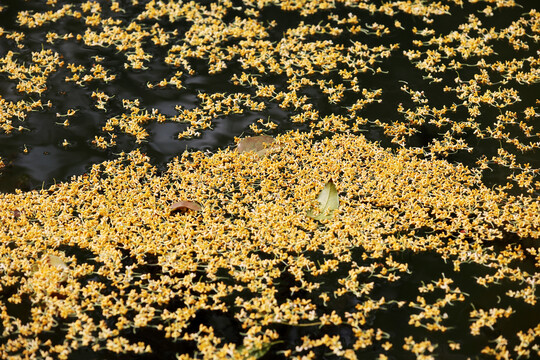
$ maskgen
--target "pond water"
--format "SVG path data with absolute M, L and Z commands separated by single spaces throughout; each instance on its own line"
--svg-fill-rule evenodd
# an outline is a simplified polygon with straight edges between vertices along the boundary
M 265 101 L 266 107 L 263 111 L 217 116 L 211 119 L 212 126 L 196 138 L 177 140 L 176 135 L 187 127 L 185 123 L 168 120 L 143 124 L 149 135 L 142 144 L 136 144 L 132 137 L 120 131 L 112 132 L 119 137 L 116 146 L 103 150 L 91 143 L 95 136 L 108 135 L 102 129 L 106 120 L 122 113 L 122 99 L 139 99 L 142 108 L 156 109 L 167 117 L 178 115 L 175 106 L 180 105 L 188 109 L 198 106 L 197 93 L 254 93 L 252 88 L 232 85 L 231 76 L 243 72 L 237 61 L 229 61 L 225 70 L 209 75 L 206 61 L 193 58 L 187 58 L 195 70 L 193 75 L 182 75 L 183 88 L 147 88 L 147 82 L 157 83 L 178 70 L 164 62 L 173 41 L 166 46 L 156 46 L 147 38 L 141 45 L 153 57 L 145 64 L 146 70 L 124 68 L 125 56 L 114 49 L 114 45 L 102 46 L 89 46 L 73 38 L 46 43 L 46 34 L 52 31 L 61 35 L 83 33 L 84 21 L 67 16 L 35 28 L 18 25 L 17 14 L 22 11 L 38 12 L 49 7 L 38 2 L 5 1 L 0 21 L 5 32 L 16 31 L 25 34 L 20 50 L 4 35 L 0 40 L 0 49 L 4 55 L 9 51 L 16 51 L 19 64 L 29 60 L 32 52 L 50 48 L 61 55 L 65 65 L 51 74 L 46 83 L 47 90 L 40 94 L 25 94 L 17 91 L 15 81 L 9 79 L 9 71 L 3 71 L 0 95 L 8 101 L 39 99 L 45 104 L 50 100 L 51 106 L 28 113 L 23 121 L 13 118 L 13 127 L 24 126 L 24 131 L 0 132 L 0 155 L 6 165 L 0 176 L 0 189 L 9 192 L 16 188 L 27 189 L 38 188 L 82 174 L 92 165 L 114 157 L 117 153 L 139 148 L 152 157 L 156 164 L 163 164 L 186 149 L 208 150 L 213 151 L 234 145 L 234 137 L 253 134 L 248 126 L 258 119 L 270 119 L 277 124 L 277 128 L 266 132 L 272 135 L 295 129 L 307 130 L 307 125 L 291 122 L 291 115 L 299 112 L 280 108 L 276 102 Z M 270 3 L 260 11 L 262 23 L 277 22 L 268 35 L 269 41 L 279 41 L 286 30 L 296 27 L 300 22 L 317 25 L 327 19 L 328 15 L 346 16 L 353 14 L 360 17 L 362 24 L 378 24 L 392 30 L 381 36 L 360 32 L 353 35 L 344 31 L 340 36 L 323 35 L 311 36 L 310 40 L 329 39 L 335 44 L 349 46 L 355 40 L 370 46 L 399 44 L 399 49 L 378 64 L 384 73 L 374 74 L 369 71 L 359 77 L 360 87 L 369 89 L 382 88 L 381 101 L 368 105 L 360 115 L 371 121 L 378 119 L 385 124 L 403 120 L 404 115 L 397 111 L 400 103 L 406 110 L 418 105 L 400 88 L 405 84 L 415 91 L 423 91 L 428 105 L 437 108 L 461 103 L 461 99 L 443 91 L 444 86 L 452 86 L 457 71 L 441 72 L 441 82 L 433 82 L 425 78 L 432 72 L 420 69 L 402 54 L 404 50 L 415 49 L 414 41 L 421 37 L 412 34 L 411 29 L 428 29 L 438 35 L 450 34 L 466 22 L 469 16 L 478 16 L 483 29 L 505 29 L 530 9 L 532 2 L 495 10 L 492 16 L 481 16 L 488 5 L 481 2 L 452 7 L 448 14 L 433 16 L 431 25 L 420 17 L 398 11 L 392 16 L 360 10 L 338 4 L 337 9 L 316 12 L 303 18 L 297 11 L 284 11 Z M 522 153 L 501 139 L 480 139 L 470 127 L 455 136 L 464 140 L 472 150 L 436 155 L 471 166 L 480 158 L 497 156 L 497 149 L 502 148 L 516 156 L 520 164 L 529 163 L 534 170 L 539 166 L 538 147 Z M 317 86 L 305 86 L 298 94 L 306 94 L 320 115 L 341 114 L 357 100 L 357 94 L 348 90 L 340 103 L 331 104 Z M 92 79 L 80 85 L 64 80 L 71 72 L 64 66 L 70 63 L 92 68 L 95 56 L 103 57 L 102 64 L 117 78 L 107 83 Z M 515 50 L 502 38 L 487 43 L 493 50 L 493 55 L 483 58 L 495 61 L 521 61 L 529 56 L 536 57 L 539 49 L 537 41 L 527 41 L 528 50 Z M 416 131 L 405 141 L 406 146 L 429 146 L 436 139 L 441 139 L 450 126 L 440 128 L 430 123 L 428 114 L 425 123 L 412 127 Z M 534 80 L 530 85 L 516 82 L 507 85 L 519 94 L 520 101 L 504 109 L 521 114 L 527 107 L 536 105 L 538 86 Z M 473 120 L 482 130 L 493 126 L 500 111 L 488 102 L 481 104 L 480 115 Z M 369 139 L 384 145 L 397 147 L 377 124 L 367 123 L 359 130 Z M 507 174 L 517 170 L 494 164 L 493 171 L 484 171 L 483 176 L 488 185 L 505 184 Z M 474 66 L 482 57 L 458 58 L 465 64 L 458 74 L 465 81 L 475 77 L 479 70 Z M 124 21 L 135 18 L 145 6 L 141 4 L 126 6 L 121 13 L 112 13 L 113 17 Z M 160 20 L 147 23 L 158 24 L 166 30 L 179 29 L 181 33 L 190 27 L 188 22 Z M 104 91 L 112 97 L 105 110 L 97 109 L 91 94 L 98 90 Z M 506 130 L 520 142 L 538 142 L 538 135 L 526 136 L 512 123 Z M 261 77 L 267 84 L 276 84 L 278 90 L 285 87 L 286 76 L 269 73 Z M 464 122 L 469 115 L 462 105 L 450 118 L 451 122 Z M 55 114 L 65 114 L 69 108 L 77 110 L 68 127 L 60 124 L 67 118 L 58 118 Z M 538 122 L 533 118 L 528 125 L 532 127 L 532 134 L 538 131 Z M 491 74 L 494 89 L 503 74 Z M 231 20 L 243 11 L 236 10 L 226 16 Z M 439 61 L 442 65 L 456 59 L 451 58 Z M 399 21 L 404 29 L 394 27 L 394 21 Z M 334 78 L 334 71 L 320 78 Z M 238 41 L 228 40 L 222 46 Z M 62 146 L 65 139 L 70 145 Z

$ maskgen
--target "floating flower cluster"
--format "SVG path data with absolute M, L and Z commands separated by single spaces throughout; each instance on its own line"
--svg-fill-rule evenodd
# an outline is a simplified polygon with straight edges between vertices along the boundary
M 537 126 L 537 99 L 523 99 L 520 93 L 523 85 L 538 84 L 540 76 L 539 62 L 535 50 L 540 39 L 540 13 L 534 9 L 502 28 L 483 27 L 483 18 L 487 21 L 502 9 L 518 7 L 515 1 L 478 1 L 486 5 L 449 31 L 438 32 L 436 19 L 449 15 L 453 6 L 463 7 L 464 1 L 435 2 L 413 1 L 390 1 L 378 6 L 369 2 L 337 1 L 242 1 L 243 6 L 237 7 L 230 1 L 218 1 L 207 6 L 195 2 L 169 1 L 132 2 L 140 9 L 132 20 L 123 18 L 124 10 L 118 2 L 104 3 L 90 0 L 79 5 L 50 3 L 53 10 L 45 12 L 21 11 L 17 18 L 21 28 L 40 28 L 65 19 L 83 20 L 87 30 L 79 34 L 48 32 L 47 41 L 54 44 L 75 39 L 80 43 L 95 48 L 112 48 L 125 55 L 125 69 L 148 70 L 148 63 L 156 59 L 156 52 L 166 52 L 163 62 L 176 70 L 174 75 L 148 83 L 149 88 L 170 86 L 188 91 L 183 84 L 186 77 L 195 74 L 194 63 L 200 61 L 207 64 L 209 74 L 221 73 L 238 63 L 243 71 L 241 75 L 233 72 L 231 81 L 249 88 L 265 103 L 272 102 L 289 111 L 294 122 L 309 124 L 316 133 L 335 132 L 361 132 L 367 127 L 380 127 L 392 142 L 404 148 L 413 145 L 415 136 L 438 135 L 420 149 L 426 156 L 447 157 L 458 152 L 473 152 L 475 141 L 493 142 L 503 154 L 476 154 L 477 165 L 486 170 L 492 167 L 508 168 L 508 189 L 516 186 L 533 194 L 540 190 L 539 172 L 528 160 L 540 146 L 540 133 Z M 382 78 L 396 67 L 394 60 L 409 62 L 406 71 L 420 70 L 427 87 L 435 90 L 430 94 L 405 83 L 399 88 L 411 98 L 395 105 L 395 114 L 390 118 L 379 119 L 363 107 L 371 102 L 382 103 L 394 89 L 365 88 L 366 76 L 376 75 Z M 49 49 L 35 55 L 36 68 L 27 68 L 16 61 L 12 52 L 2 58 L 3 70 L 12 79 L 17 79 L 19 92 L 43 94 L 48 77 L 64 63 Z M 167 120 L 189 123 L 179 138 L 197 137 L 224 113 L 202 104 L 189 112 L 198 114 L 196 120 L 185 114 L 167 116 Z M 274 41 L 277 20 L 265 22 L 260 13 L 274 5 L 287 12 L 297 12 L 302 19 L 297 25 L 289 27 Z M 73 75 L 65 79 L 85 86 L 91 80 L 114 81 L 115 77 L 98 64 L 87 70 L 82 65 L 67 64 Z M 333 105 L 344 104 L 348 112 L 343 115 L 342 110 L 320 117 L 312 94 L 316 89 Z M 141 121 L 133 118 L 132 125 L 114 126 L 115 131 L 123 131 L 136 137 L 139 143 L 149 135 L 138 127 Z M 413 38 L 410 46 L 389 41 L 393 34 L 406 32 Z M 421 20 L 406 30 L 403 23 L 392 19 L 405 13 Z M 24 48 L 24 32 L 2 32 L 19 47 Z M 367 22 L 361 14 L 387 17 L 383 22 Z M 0 123 L 5 132 L 11 131 L 11 119 L 7 118 Z M 516 53 L 499 56 L 498 48 L 512 48 Z M 314 25 L 307 20 L 315 14 L 324 19 Z M 279 75 L 286 87 L 278 86 L 270 79 Z M 97 109 L 107 110 L 106 101 L 98 101 Z M 241 11 L 243 15 L 228 19 L 228 13 Z M 256 133 L 266 131 L 254 125 L 250 128 Z M 446 105 L 432 99 L 447 98 Z M 366 99 L 351 103 L 349 99 L 358 97 Z M 343 16 L 342 7 L 351 10 Z M 365 96 L 375 92 L 377 99 Z M 170 30 L 172 24 L 183 29 Z M 517 152 L 524 156 L 508 155 Z

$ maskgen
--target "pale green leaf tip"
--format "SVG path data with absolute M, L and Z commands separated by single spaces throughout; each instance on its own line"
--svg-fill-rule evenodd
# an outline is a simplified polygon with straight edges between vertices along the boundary
M 339 205 L 339 198 L 336 186 L 335 185 L 332 180 L 331 180 L 326 183 L 324 187 L 321 191 L 318 196 L 319 206 L 319 215 L 314 215 L 313 209 L 308 211 L 307 216 L 312 218 L 316 220 L 326 220 L 331 219 L 333 215 L 333 211 L 338 209 Z

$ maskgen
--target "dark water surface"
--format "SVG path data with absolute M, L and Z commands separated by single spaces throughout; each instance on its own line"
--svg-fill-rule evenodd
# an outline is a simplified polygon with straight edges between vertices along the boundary
M 183 76 L 184 89 L 147 89 L 146 82 L 157 82 L 176 71 L 163 62 L 167 51 L 152 44 L 146 44 L 154 57 L 147 65 L 149 70 L 124 69 L 125 56 L 110 47 L 88 47 L 75 39 L 59 40 L 53 45 L 44 42 L 46 33 L 53 30 L 61 34 L 80 32 L 83 27 L 82 19 L 64 18 L 55 23 L 31 29 L 17 25 L 16 14 L 20 11 L 41 11 L 48 8 L 39 1 L 3 1 L 4 11 L 0 13 L 0 24 L 5 31 L 19 31 L 25 34 L 24 49 L 15 49 L 24 59 L 30 52 L 50 48 L 62 54 L 65 63 L 81 64 L 90 69 L 93 55 L 105 57 L 103 63 L 117 78 L 108 84 L 92 81 L 84 87 L 63 81 L 70 71 L 64 66 L 50 76 L 44 94 L 29 96 L 18 92 L 6 72 L 0 74 L 0 97 L 12 101 L 31 98 L 41 99 L 44 104 L 50 99 L 53 107 L 29 113 L 26 121 L 14 121 L 14 126 L 24 126 L 27 130 L 7 134 L 0 132 L 0 156 L 6 165 L 0 174 L 0 191 L 11 192 L 16 188 L 27 190 L 42 187 L 84 173 L 92 165 L 114 157 L 119 153 L 139 148 L 150 156 L 157 165 L 162 165 L 185 150 L 214 150 L 234 145 L 234 137 L 252 134 L 249 125 L 259 118 L 270 119 L 278 124 L 278 128 L 268 133 L 275 134 L 294 129 L 306 130 L 305 125 L 290 122 L 290 116 L 295 112 L 285 111 L 272 102 L 266 101 L 267 109 L 259 113 L 249 112 L 240 115 L 222 116 L 213 120 L 213 128 L 204 131 L 199 139 L 177 140 L 176 135 L 187 128 L 185 124 L 168 121 L 162 123 L 152 122 L 144 125 L 151 136 L 141 144 L 136 144 L 132 136 L 118 133 L 117 146 L 105 151 L 97 148 L 91 142 L 94 136 L 108 136 L 101 129 L 107 119 L 120 114 L 122 99 L 140 99 L 142 108 L 155 108 L 166 116 L 176 115 L 175 105 L 192 108 L 198 105 L 197 93 L 239 92 L 251 90 L 231 84 L 230 75 L 242 71 L 234 60 L 222 73 L 208 74 L 208 68 L 203 61 L 192 59 L 196 74 Z M 361 87 L 383 89 L 382 103 L 370 105 L 361 115 L 369 119 L 390 123 L 401 117 L 396 111 L 398 104 L 413 105 L 400 88 L 406 82 L 411 88 L 425 91 L 431 106 L 451 105 L 450 94 L 443 92 L 445 82 L 431 84 L 422 77 L 426 74 L 417 69 L 398 51 L 381 65 L 387 73 L 361 76 Z M 295 12 L 285 12 L 274 6 L 268 6 L 261 11 L 262 20 L 278 22 L 271 32 L 271 40 L 279 40 L 283 32 L 298 25 L 301 20 L 310 25 L 325 20 L 330 11 L 321 11 L 304 19 Z M 449 160 L 473 166 L 480 155 L 493 156 L 501 145 L 498 140 L 478 139 L 468 131 L 463 136 L 474 150 L 470 153 L 463 151 L 448 156 Z M 468 4 L 462 8 L 453 5 L 451 14 L 437 17 L 434 29 L 441 34 L 449 33 L 466 20 L 469 14 L 477 14 L 485 7 L 480 4 Z M 520 6 L 496 11 L 494 17 L 481 17 L 484 27 L 503 28 L 535 6 L 533 1 L 523 1 Z M 321 115 L 344 113 L 344 108 L 356 100 L 355 94 L 346 94 L 344 104 L 330 104 L 319 90 L 307 88 L 305 92 Z M 392 17 L 356 10 L 365 23 L 375 22 L 390 26 L 397 18 L 407 30 L 413 27 L 423 28 L 423 21 L 406 13 Z M 367 45 L 399 43 L 401 49 L 411 48 L 413 39 L 409 31 L 394 31 L 389 36 L 379 37 L 365 35 L 356 37 Z M 428 146 L 434 139 L 441 138 L 442 130 L 426 124 L 408 140 L 407 146 Z M 534 103 L 539 87 L 535 84 L 518 86 L 522 102 L 516 105 L 517 110 Z M 395 146 L 377 125 L 366 124 L 362 130 L 365 136 L 386 146 Z M 495 166 L 493 171 L 485 171 L 483 175 L 487 185 L 505 184 L 509 170 Z M 106 112 L 96 109 L 91 95 L 96 89 L 105 90 L 110 95 L 114 95 Z M 502 61 L 523 56 L 523 51 L 515 52 L 507 43 L 495 42 L 496 58 Z M 513 150 L 519 160 L 537 169 L 540 164 L 538 149 L 522 154 Z M 481 125 L 489 126 L 498 113 L 496 108 L 482 108 Z M 55 113 L 64 113 L 70 108 L 78 109 L 67 128 L 59 124 L 65 119 L 56 117 Z M 115 16 L 121 19 L 135 17 L 143 7 L 142 3 L 137 6 L 126 6 L 126 12 Z M 13 42 L 4 37 L 0 38 L 0 56 L 14 49 Z M 163 20 L 156 23 L 168 28 L 186 29 L 185 22 L 170 23 Z M 337 43 L 350 44 L 351 38 L 325 36 Z M 355 9 L 339 6 L 333 13 L 344 15 Z M 538 43 L 531 41 L 528 53 L 534 56 L 539 48 Z M 276 76 L 271 83 L 283 84 L 286 78 Z M 456 121 L 467 116 L 466 111 L 460 110 L 456 115 Z M 459 75 L 467 79 L 467 67 Z M 530 124 L 538 131 L 538 120 Z M 70 142 L 69 146 L 62 146 L 64 139 Z M 469 61 L 475 64 L 478 58 Z

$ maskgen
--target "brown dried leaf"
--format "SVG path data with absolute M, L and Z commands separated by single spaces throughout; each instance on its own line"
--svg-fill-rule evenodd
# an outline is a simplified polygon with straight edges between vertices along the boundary
M 181 212 L 183 213 L 188 211 L 189 210 L 195 211 L 197 212 L 202 210 L 202 208 L 200 204 L 194 201 L 184 200 L 176 202 L 175 202 L 169 206 L 170 213 L 177 212 Z
M 275 139 L 268 135 L 261 135 L 259 136 L 247 137 L 240 140 L 237 145 L 237 151 L 240 153 L 250 151 L 255 151 L 258 155 L 263 156 L 267 153 L 270 144 L 274 143 Z

